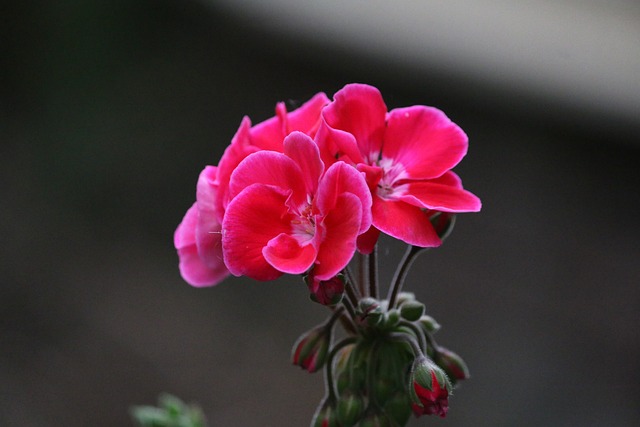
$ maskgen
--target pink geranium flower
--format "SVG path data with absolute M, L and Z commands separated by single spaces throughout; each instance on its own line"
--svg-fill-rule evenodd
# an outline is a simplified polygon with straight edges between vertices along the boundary
M 275 116 L 252 127 L 249 117 L 244 118 L 230 145 L 225 151 L 219 163 L 217 209 L 220 215 L 218 220 L 222 222 L 222 217 L 229 201 L 228 184 L 231 175 L 240 162 L 250 154 L 263 150 L 283 152 L 283 139 L 293 131 L 300 131 L 313 138 L 317 132 L 321 119 L 321 109 L 328 104 L 329 100 L 324 93 L 318 93 L 299 108 L 291 112 L 287 112 L 284 102 L 277 103 Z
M 229 182 L 229 201 L 222 225 L 222 243 L 225 262 L 230 272 L 235 275 L 245 275 L 258 280 L 272 280 L 284 273 L 301 274 L 313 267 L 316 280 L 329 280 L 345 267 L 355 252 L 357 236 L 369 228 L 371 221 L 371 197 L 362 174 L 344 162 L 334 164 L 325 171 L 317 146 L 310 137 L 300 132 L 293 132 L 283 140 L 283 153 L 260 151 L 245 158 L 234 171 Z
M 179 266 L 182 277 L 190 284 L 197 287 L 216 285 L 230 274 L 223 261 L 221 239 L 221 226 L 228 199 L 228 186 L 230 175 L 239 163 L 248 155 L 259 150 L 273 150 L 283 152 L 283 138 L 295 129 L 311 136 L 315 135 L 320 121 L 321 109 L 330 101 L 324 93 L 319 93 L 293 112 L 287 112 L 284 103 L 277 103 L 275 116 L 252 127 L 248 117 L 244 118 L 239 129 L 224 154 L 218 167 L 208 166 L 201 173 L 197 186 L 196 202 L 187 212 L 183 220 L 174 233 L 174 243 L 179 255 Z
M 364 252 L 370 252 L 375 244 L 379 230 L 412 245 L 423 247 L 439 246 L 441 241 L 429 220 L 429 214 L 435 212 L 473 212 L 481 210 L 481 202 L 475 195 L 463 189 L 460 178 L 450 170 L 466 155 L 468 142 L 464 132 L 441 111 L 433 107 L 417 106 L 395 109 L 388 112 L 380 92 L 374 87 L 362 84 L 350 84 L 335 94 L 334 101 L 323 110 L 323 121 L 316 137 L 326 164 L 343 161 L 353 165 L 366 174 L 367 182 L 373 197 L 372 211 L 374 228 L 360 239 L 359 248 Z
M 221 239 L 221 226 L 215 211 L 216 185 L 217 167 L 207 166 L 201 173 L 197 184 L 196 201 L 186 214 L 183 220 L 174 233 L 174 243 L 180 259 L 179 266 L 180 272 L 185 281 L 192 285 L 197 287 L 214 285 L 226 278 L 229 273 L 223 261 Z

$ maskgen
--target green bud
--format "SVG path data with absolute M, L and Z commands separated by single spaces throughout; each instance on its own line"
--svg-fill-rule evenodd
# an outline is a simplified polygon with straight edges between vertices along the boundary
M 403 318 L 411 322 L 419 320 L 424 313 L 425 308 L 424 304 L 417 301 L 406 301 L 400 308 L 400 313 Z
M 381 321 L 383 317 L 384 310 L 379 301 L 373 298 L 367 297 L 360 300 L 358 304 L 357 312 L 361 326 L 367 325 L 372 327 L 378 325 Z
M 385 402 L 383 409 L 384 413 L 396 424 L 394 425 L 403 426 L 407 424 L 411 414 L 411 402 L 405 390 L 402 390 L 397 392 Z
M 382 404 L 388 400 L 392 394 L 396 391 L 397 387 L 396 381 L 393 380 L 393 379 L 381 376 L 376 376 L 373 382 L 372 387 L 372 397 L 378 404 Z
M 394 427 L 390 420 L 385 414 L 378 410 L 375 410 L 371 408 L 360 422 L 359 427 Z
M 401 292 L 397 295 L 396 302 L 396 306 L 400 306 L 406 302 L 413 301 L 416 299 L 415 294 L 410 292 Z
M 452 384 L 459 380 L 464 380 L 470 377 L 469 371 L 467 365 L 461 357 L 455 353 L 443 347 L 438 347 L 434 361 L 444 370 Z
M 292 352 L 292 363 L 311 373 L 315 372 L 324 366 L 328 356 L 328 351 L 331 340 L 331 328 L 325 325 L 321 325 L 303 334 L 294 345 Z
M 348 389 L 338 398 L 336 414 L 337 414 L 337 419 L 342 427 L 350 427 L 355 425 L 362 417 L 366 408 L 366 400 L 363 395 Z
M 418 321 L 419 325 L 428 333 L 432 334 L 438 331 L 441 327 L 435 319 L 430 316 L 426 315 L 422 315 Z
M 365 391 L 369 369 L 369 360 L 371 352 L 371 341 L 361 341 L 350 348 L 344 360 L 341 358 L 336 366 L 334 374 L 337 379 L 337 389 L 340 394 L 346 389 Z
M 392 329 L 396 326 L 397 326 L 400 320 L 400 314 L 398 310 L 396 309 L 392 309 L 385 313 L 384 322 L 384 327 L 387 329 Z
M 391 341 L 379 341 L 372 358 L 372 372 L 376 373 L 372 380 L 370 394 L 372 401 L 381 407 L 397 390 L 403 390 L 406 386 L 406 372 L 413 359 L 413 355 L 403 342 Z

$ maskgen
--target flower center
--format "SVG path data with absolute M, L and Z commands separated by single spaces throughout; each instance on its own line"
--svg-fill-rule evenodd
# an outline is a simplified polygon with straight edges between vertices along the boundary
M 382 198 L 387 200 L 394 199 L 405 191 L 400 192 L 400 187 L 395 183 L 405 177 L 406 173 L 404 168 L 401 164 L 392 162 L 393 159 L 383 158 L 378 161 L 378 166 L 382 169 L 383 173 L 382 177 L 377 185 L 377 195 Z
M 307 204 L 300 208 L 300 213 L 293 218 L 291 222 L 292 231 L 291 232 L 291 236 L 295 238 L 301 245 L 308 243 L 314 236 L 316 231 L 315 220 L 312 210 L 311 204 Z

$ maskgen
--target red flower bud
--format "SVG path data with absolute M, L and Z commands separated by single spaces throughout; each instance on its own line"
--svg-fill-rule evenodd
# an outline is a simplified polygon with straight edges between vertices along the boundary
M 309 288 L 311 300 L 325 306 L 334 307 L 342 300 L 345 288 L 343 275 L 338 275 L 328 280 L 324 281 L 316 280 L 312 273 L 304 278 Z
M 331 328 L 323 325 L 311 330 L 301 336 L 293 347 L 292 356 L 293 365 L 297 365 L 311 373 L 315 372 L 323 366 L 327 359 L 329 346 L 331 339 Z
M 468 379 L 470 375 L 466 364 L 460 356 L 453 352 L 443 347 L 438 347 L 435 358 L 436 362 L 446 373 L 452 382 Z
M 444 371 L 430 360 L 423 356 L 419 356 L 414 361 L 410 377 L 410 385 L 412 404 L 412 408 L 416 416 L 436 414 L 442 417 L 446 416 L 448 409 L 448 397 L 451 386 L 449 381 Z

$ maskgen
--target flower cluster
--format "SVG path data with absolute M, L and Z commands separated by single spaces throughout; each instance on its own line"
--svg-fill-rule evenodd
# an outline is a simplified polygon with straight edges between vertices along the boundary
M 332 102 L 321 92 L 296 110 L 288 112 L 282 102 L 277 105 L 275 117 L 254 126 L 245 118 L 217 166 L 206 166 L 197 183 L 196 200 L 175 232 L 174 243 L 180 257 L 180 271 L 184 279 L 194 286 L 216 285 L 229 274 L 246 276 L 259 280 L 272 280 L 285 273 L 296 274 L 312 271 L 315 284 L 331 279 L 349 263 L 357 248 L 364 254 L 372 251 L 381 232 L 418 247 L 436 247 L 442 243 L 430 219 L 436 213 L 476 212 L 480 209 L 480 199 L 462 188 L 461 179 L 450 170 L 467 154 L 467 138 L 465 133 L 439 110 L 431 107 L 415 106 L 388 111 L 379 91 L 371 86 L 351 83 L 336 93 Z
M 469 378 L 465 363 L 458 355 L 436 344 L 432 336 L 440 327 L 413 294 L 401 292 L 410 264 L 423 249 L 437 247 L 451 233 L 457 213 L 480 211 L 480 199 L 464 189 L 460 179 L 452 170 L 467 153 L 467 135 L 441 111 L 433 107 L 417 106 L 388 110 L 378 89 L 364 84 L 349 84 L 335 94 L 331 101 L 321 92 L 292 112 L 282 103 L 276 104 L 276 116 L 254 126 L 245 117 L 217 166 L 206 166 L 197 181 L 196 200 L 173 235 L 182 277 L 194 287 L 217 285 L 230 274 L 265 281 L 287 274 L 303 275 L 312 300 L 333 310 L 328 321 L 303 335 L 293 347 L 292 362 L 310 373 L 325 368 L 327 393 L 314 418 L 312 426 L 405 425 L 411 412 L 418 416 L 428 414 L 447 415 L 448 397 L 456 381 Z M 384 299 L 378 296 L 376 245 L 381 232 L 409 245 Z M 339 319 L 347 336 L 334 345 L 334 327 Z M 353 274 L 349 264 L 357 257 L 359 274 Z

